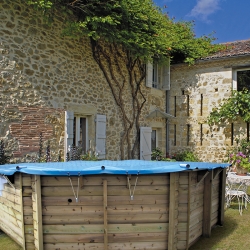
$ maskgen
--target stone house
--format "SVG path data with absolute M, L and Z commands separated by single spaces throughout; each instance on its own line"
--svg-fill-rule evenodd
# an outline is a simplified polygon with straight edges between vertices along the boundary
M 86 39 L 80 40 L 62 36 L 62 20 L 58 17 L 52 26 L 48 26 L 41 15 L 20 0 L 11 1 L 3 0 L 0 4 L 1 11 L 0 22 L 0 104 L 1 116 L 0 139 L 4 141 L 7 151 L 11 152 L 13 156 L 12 161 L 30 161 L 36 159 L 39 152 L 40 135 L 42 136 L 43 150 L 49 142 L 52 160 L 57 160 L 58 156 L 65 158 L 70 145 L 81 143 L 84 153 L 91 149 L 98 152 L 98 159 L 121 159 L 121 138 L 124 133 L 124 126 L 120 110 L 116 103 L 105 77 L 93 57 L 90 41 Z M 228 49 L 197 62 L 192 66 L 185 64 L 177 64 L 171 65 L 171 75 L 168 67 L 158 67 L 149 63 L 146 67 L 146 80 L 142 85 L 141 90 L 146 101 L 141 111 L 139 122 L 140 127 L 140 146 L 134 158 L 150 159 L 151 149 L 158 147 L 165 153 L 173 154 L 182 150 L 191 150 L 197 153 L 201 161 L 224 161 L 228 151 L 234 144 L 234 139 L 243 134 L 249 135 L 249 125 L 239 121 L 232 124 L 225 124 L 209 127 L 205 120 L 213 108 L 218 106 L 224 98 L 229 97 L 231 89 L 237 89 L 237 74 L 242 71 L 250 72 L 250 40 L 232 43 Z M 128 88 L 124 91 L 126 100 L 125 109 L 128 114 L 132 113 L 131 97 Z M 137 133 L 133 128 L 130 140 L 135 140 Z
M 111 91 L 103 74 L 93 57 L 90 42 L 87 38 L 82 40 L 62 36 L 62 21 L 59 16 L 51 26 L 47 25 L 42 16 L 23 1 L 11 1 L 3 0 L 0 4 L 1 11 L 0 20 L 0 101 L 1 118 L 0 137 L 5 143 L 6 150 L 14 155 L 11 161 L 31 161 L 36 158 L 40 149 L 39 143 L 43 143 L 43 151 L 46 145 L 50 144 L 50 148 L 52 160 L 57 160 L 59 155 L 64 159 L 69 148 L 72 144 L 77 145 L 80 141 L 85 154 L 90 149 L 98 153 L 98 159 L 120 159 L 121 136 L 124 132 L 122 118 Z M 165 112 L 166 104 L 166 91 L 168 87 L 164 87 L 164 81 L 169 86 L 169 78 L 168 67 L 164 70 L 158 71 L 158 77 L 163 76 L 157 86 L 153 86 L 153 65 L 148 65 L 147 83 L 142 84 L 141 91 L 146 100 L 141 112 L 139 123 L 141 128 L 140 153 L 138 149 L 135 158 L 150 159 L 150 151 L 151 139 L 153 147 L 159 147 L 164 153 L 166 146 L 166 120 L 168 116 Z M 131 97 L 128 89 L 125 89 L 126 111 L 130 115 L 132 108 Z M 130 139 L 132 142 L 137 135 L 134 128 Z
M 238 79 L 241 74 L 245 74 L 250 76 L 250 40 L 245 40 L 226 44 L 226 49 L 211 56 L 198 61 L 195 65 L 191 66 L 184 64 L 171 65 L 171 88 L 169 92 L 169 113 L 177 117 L 168 124 L 169 137 L 168 150 L 172 154 L 177 151 L 189 149 L 195 151 L 199 156 L 202 161 L 223 161 L 227 159 L 227 153 L 232 147 L 236 145 L 235 139 L 245 137 L 249 138 L 249 124 L 239 120 L 237 122 L 214 125 L 210 127 L 206 122 L 208 116 L 212 109 L 219 106 L 223 99 L 229 97 L 232 89 L 241 90 L 243 85 L 249 88 L 250 82 L 239 83 Z

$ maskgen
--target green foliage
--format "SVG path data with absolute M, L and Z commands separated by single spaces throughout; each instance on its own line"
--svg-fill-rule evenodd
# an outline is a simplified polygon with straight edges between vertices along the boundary
M 12 156 L 7 156 L 6 154 L 3 140 L 0 140 L 0 165 L 2 165 L 8 163 L 9 163 L 9 161 L 11 157 Z
M 249 172 L 250 168 L 249 156 L 246 155 L 241 152 L 236 152 L 238 153 L 233 153 L 229 155 L 229 163 L 232 164 L 232 165 L 234 169 L 243 168 L 248 170 Z
M 16 242 L 3 232 L 0 229 L 0 249 L 17 250 L 21 250 L 24 248 L 20 246 L 16 243 Z
M 180 161 L 195 162 L 199 162 L 200 160 L 197 155 L 194 152 L 187 150 L 179 152 L 178 151 L 175 155 L 175 157 L 176 161 Z
M 175 162 L 177 160 L 170 158 L 166 157 L 165 159 L 164 157 L 160 160 L 163 161 Z
M 155 148 L 157 149 L 152 150 L 151 158 L 152 160 L 163 161 L 176 161 L 175 159 L 167 158 L 163 157 L 163 153 L 160 148 Z
M 250 156 L 250 141 L 249 141 L 245 138 L 241 139 L 237 139 L 235 140 L 237 144 L 236 149 L 235 147 L 234 152 L 241 152 L 246 155 Z
M 163 153 L 160 148 L 156 148 L 152 150 L 151 159 L 154 160 L 161 160 L 163 155 Z
M 96 155 L 95 154 L 87 153 L 88 154 L 81 155 L 80 160 L 93 161 L 97 161 L 98 159 Z
M 223 99 L 223 104 L 219 105 L 219 107 L 213 109 L 208 118 L 207 121 L 209 125 L 216 123 L 224 122 L 228 120 L 233 121 L 240 117 L 246 122 L 250 122 L 250 91 L 245 88 L 241 91 L 239 91 L 233 90 L 231 96 L 227 99 Z
M 95 150 L 91 149 L 89 149 L 86 154 L 82 154 L 80 157 L 80 160 L 93 161 L 98 161 L 98 154 Z
M 211 36 L 205 36 L 198 38 L 195 37 L 192 22 L 176 22 L 168 17 L 164 10 L 154 5 L 153 0 L 106 0 L 102 1 L 96 0 L 81 0 L 77 1 L 69 0 L 42 0 L 38 1 L 34 0 L 26 0 L 27 2 L 43 12 L 43 14 L 51 19 L 58 13 L 65 19 L 64 35 L 76 37 L 87 36 L 96 41 L 103 40 L 109 43 L 114 43 L 123 47 L 136 57 L 146 60 L 152 60 L 153 57 L 157 58 L 160 62 L 164 62 L 168 56 L 172 56 L 174 61 L 184 61 L 189 63 L 193 63 L 195 59 L 207 56 L 222 47 L 219 45 L 212 45 L 214 38 Z
M 240 168 L 244 168 L 250 171 L 250 160 L 249 162 L 250 156 L 250 141 L 249 141 L 245 138 L 241 139 L 236 139 L 236 143 L 237 143 L 236 147 L 229 153 L 229 162 L 235 169 Z

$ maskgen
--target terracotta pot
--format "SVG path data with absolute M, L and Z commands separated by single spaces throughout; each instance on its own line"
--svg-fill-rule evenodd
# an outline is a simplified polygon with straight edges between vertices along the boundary
M 236 175 L 247 175 L 248 171 L 247 169 L 240 167 L 236 167 L 234 168 L 236 173 L 238 174 Z
M 242 176 L 247 176 L 247 173 L 237 173 L 237 175 Z

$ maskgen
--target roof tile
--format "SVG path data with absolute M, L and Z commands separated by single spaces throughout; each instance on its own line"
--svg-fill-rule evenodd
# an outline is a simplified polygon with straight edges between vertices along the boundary
M 225 49 L 217 52 L 203 59 L 216 59 L 228 57 L 232 57 L 246 55 L 250 55 L 250 39 L 246 40 L 243 40 L 231 42 L 223 43 L 221 44 L 226 46 L 226 48 Z

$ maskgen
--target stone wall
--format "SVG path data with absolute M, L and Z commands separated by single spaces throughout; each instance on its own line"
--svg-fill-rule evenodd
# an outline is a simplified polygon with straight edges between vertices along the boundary
M 57 17 L 52 25 L 47 25 L 42 16 L 23 1 L 14 0 L 14 1 L 3 0 L 0 4 L 0 35 L 1 39 L 0 48 L 0 108 L 1 116 L 0 137 L 5 140 L 8 150 L 12 152 L 18 162 L 37 153 L 39 133 L 43 132 L 45 143 L 50 139 L 53 153 L 55 158 L 64 151 L 64 139 L 65 111 L 74 108 L 80 112 L 91 111 L 88 115 L 89 125 L 88 135 L 93 144 L 95 143 L 95 114 L 105 114 L 107 119 L 106 159 L 120 159 L 120 140 L 123 129 L 120 112 L 115 102 L 109 87 L 103 74 L 93 58 L 89 39 L 74 39 L 62 36 L 63 20 Z M 152 120 L 145 119 L 150 111 L 157 107 L 165 111 L 165 92 L 158 90 L 153 90 L 143 86 L 143 92 L 147 100 L 141 115 L 140 126 L 155 126 L 162 131 L 162 136 L 159 140 L 159 145 L 164 152 L 165 142 L 165 123 L 164 119 Z M 132 108 L 129 97 L 127 97 L 126 107 L 128 111 Z
M 202 161 L 215 162 L 226 161 L 228 152 L 232 147 L 232 138 L 235 146 L 235 138 L 246 135 L 246 124 L 241 121 L 234 122 L 234 136 L 231 132 L 231 124 L 219 124 L 210 127 L 206 122 L 207 117 L 214 107 L 218 107 L 224 98 L 229 98 L 233 84 L 232 73 L 235 68 L 250 64 L 250 56 L 220 60 L 213 60 L 201 61 L 195 65 L 191 66 L 182 64 L 171 66 L 171 73 L 170 110 L 171 115 L 176 113 L 176 119 L 171 121 L 170 128 L 170 141 L 171 155 L 178 151 L 187 149 L 196 151 Z

